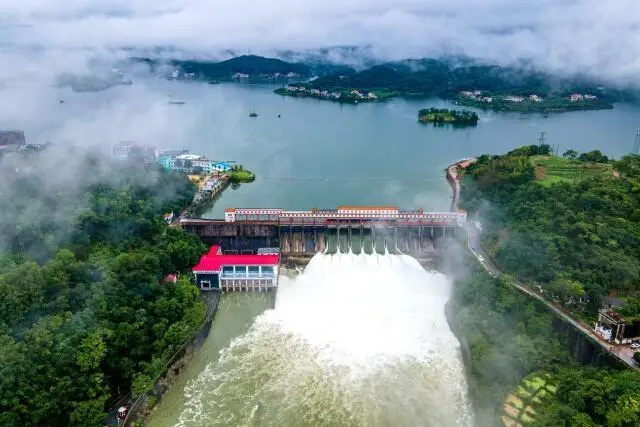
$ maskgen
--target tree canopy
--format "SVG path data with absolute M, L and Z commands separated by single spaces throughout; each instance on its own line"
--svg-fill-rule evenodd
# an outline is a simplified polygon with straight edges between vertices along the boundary
M 519 148 L 503 156 L 482 156 L 465 171 L 462 194 L 462 206 L 485 222 L 484 245 L 501 268 L 527 281 L 541 283 L 550 290 L 577 295 L 585 293 L 593 300 L 593 309 L 598 308 L 599 297 L 613 291 L 634 292 L 640 289 L 640 269 L 637 260 L 640 255 L 640 199 L 639 156 L 627 156 L 613 165 L 619 174 L 603 174 L 559 182 L 549 186 L 539 185 L 539 172 L 530 160 L 530 156 L 539 155 L 541 150 L 530 147 Z M 608 161 L 605 155 L 596 150 L 577 156 L 578 161 L 587 163 Z
M 541 172 L 533 158 L 552 154 L 548 146 L 529 146 L 519 148 L 501 156 L 483 155 L 463 172 L 462 206 L 482 222 L 484 247 L 500 268 L 529 284 L 537 283 L 546 291 L 563 301 L 588 296 L 587 312 L 594 313 L 600 306 L 600 297 L 614 291 L 626 298 L 626 304 L 618 311 L 625 316 L 637 316 L 640 312 L 640 302 L 635 296 L 640 289 L 638 261 L 640 246 L 640 156 L 629 155 L 612 164 L 617 174 L 603 174 L 570 179 L 542 186 Z M 640 425 L 640 379 L 637 372 L 576 364 L 569 355 L 567 337 L 554 327 L 553 314 L 508 284 L 509 276 L 493 279 L 477 266 L 472 266 L 471 276 L 457 279 L 450 307 L 453 329 L 468 352 L 471 394 L 476 404 L 479 425 L 493 425 L 499 422 L 505 398 L 524 377 L 537 373 L 552 379 L 557 390 L 552 397 L 538 401 L 532 426 L 609 426 L 628 427 Z M 560 162 L 612 162 L 598 151 L 582 154 L 569 150 Z
M 167 226 L 162 219 L 162 213 L 181 209 L 193 198 L 194 189 L 185 177 L 158 170 L 110 164 L 111 174 L 94 179 L 95 171 L 78 169 L 72 180 L 48 189 L 46 182 L 54 178 L 41 170 L 37 173 L 24 169 L 12 174 L 2 171 L 11 186 L 3 186 L 0 202 L 11 210 L 12 215 L 4 215 L 0 251 L 0 402 L 0 425 L 99 426 L 104 422 L 106 405 L 115 397 L 130 390 L 134 382 L 160 374 L 166 361 L 203 321 L 205 308 L 197 289 L 184 273 L 177 283 L 163 283 L 162 278 L 169 273 L 188 271 L 206 249 L 197 237 Z

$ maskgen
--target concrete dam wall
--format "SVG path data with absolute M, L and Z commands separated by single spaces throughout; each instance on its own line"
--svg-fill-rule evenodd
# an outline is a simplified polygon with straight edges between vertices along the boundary
M 185 230 L 197 234 L 205 244 L 221 246 L 225 251 L 254 251 L 263 247 L 279 247 L 283 254 L 311 254 L 323 251 L 334 253 L 339 250 L 345 252 L 350 249 L 356 253 L 364 252 L 369 253 L 375 252 L 382 253 L 386 250 L 392 253 L 399 252 L 418 255 L 435 251 L 444 239 L 455 236 L 458 232 L 458 227 L 428 226 L 398 226 L 368 225 L 316 226 L 283 225 L 276 223 L 211 221 L 191 221 L 181 224 Z

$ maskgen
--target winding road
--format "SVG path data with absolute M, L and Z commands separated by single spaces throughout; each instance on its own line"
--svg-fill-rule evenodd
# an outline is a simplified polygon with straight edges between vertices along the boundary
M 632 358 L 632 352 L 626 351 L 628 346 L 615 346 L 607 342 L 600 336 L 594 332 L 590 325 L 583 324 L 577 320 L 564 309 L 549 301 L 539 294 L 524 285 L 515 279 L 512 279 L 507 281 L 517 289 L 527 295 L 541 302 L 558 316 L 578 330 L 586 336 L 593 342 L 601 346 L 603 350 L 612 354 L 625 364 L 636 371 L 640 370 L 639 366 Z M 467 242 L 468 248 L 489 275 L 496 278 L 505 274 L 497 268 L 487 255 L 480 243 L 479 229 L 467 221 L 465 228 L 468 237 Z M 457 211 L 460 195 L 460 187 L 459 178 L 457 172 L 458 166 L 463 168 L 476 161 L 476 159 L 465 159 L 455 163 L 447 168 L 447 178 L 453 189 L 452 211 Z

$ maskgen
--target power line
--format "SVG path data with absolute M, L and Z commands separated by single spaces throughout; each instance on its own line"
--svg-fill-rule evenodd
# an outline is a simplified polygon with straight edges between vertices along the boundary
M 277 177 L 261 176 L 258 178 L 262 179 L 276 181 L 294 181 L 317 182 L 337 182 L 360 181 L 422 181 L 420 182 L 429 181 L 443 180 L 442 174 L 437 176 L 428 176 L 406 177 L 388 177 L 383 176 L 365 177 L 290 177 Z

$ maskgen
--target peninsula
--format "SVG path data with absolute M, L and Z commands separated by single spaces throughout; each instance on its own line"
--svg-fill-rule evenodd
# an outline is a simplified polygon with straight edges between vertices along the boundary
M 145 58 L 133 58 L 133 62 L 148 64 L 154 74 L 173 80 L 191 80 L 206 81 L 212 84 L 223 82 L 287 82 L 284 86 L 275 90 L 278 95 L 296 97 L 307 97 L 342 103 L 358 103 L 383 101 L 393 97 L 422 98 L 436 97 L 467 106 L 494 110 L 527 113 L 550 113 L 580 110 L 611 109 L 615 102 L 637 101 L 638 96 L 635 90 L 606 87 L 601 83 L 582 76 L 562 77 L 528 69 L 481 64 L 468 60 L 422 59 L 410 59 L 373 65 L 359 72 L 343 64 L 333 64 L 326 61 L 290 62 L 281 59 L 250 55 L 243 55 L 219 62 L 208 60 L 160 60 Z
M 489 109 L 497 111 L 506 111 L 526 113 L 546 113 L 563 112 L 583 110 L 613 109 L 613 104 L 609 101 L 604 100 L 599 96 L 588 93 L 550 94 L 546 97 L 533 93 L 525 96 L 509 94 L 499 94 L 477 90 L 472 91 L 461 91 L 455 98 L 455 103 L 459 105 L 469 106 L 484 109 Z
M 561 78 L 543 73 L 511 68 L 470 63 L 460 65 L 437 59 L 423 59 L 402 61 L 377 65 L 351 75 L 326 75 L 313 80 L 303 86 L 302 96 L 313 96 L 321 98 L 321 93 L 374 94 L 376 98 L 366 100 L 377 101 L 393 97 L 420 98 L 436 97 L 469 106 L 502 111 L 512 111 L 526 113 L 547 113 L 580 110 L 611 109 L 616 102 L 637 100 L 635 92 L 604 87 L 600 84 L 580 77 Z M 287 90 L 288 94 L 280 90 L 280 94 L 300 96 L 301 90 Z M 331 96 L 323 96 L 328 100 L 336 100 Z
M 640 157 L 632 154 L 614 162 L 597 150 L 584 153 L 568 150 L 562 156 L 554 155 L 550 146 L 542 144 L 517 148 L 504 155 L 482 155 L 475 161 L 461 163 L 456 172 L 462 187 L 462 205 L 471 220 L 467 224 L 468 247 L 477 260 L 470 273 L 451 273 L 457 276 L 448 310 L 453 330 L 468 349 L 470 396 L 477 407 L 492 409 L 476 413 L 478 425 L 557 425 L 559 420 L 572 420 L 568 425 L 639 425 L 640 413 L 636 412 L 619 422 L 612 422 L 619 414 L 622 403 L 636 398 L 640 390 L 637 342 L 640 338 L 640 300 L 638 296 L 638 269 L 636 264 L 640 242 L 636 218 L 628 215 L 640 204 L 638 197 L 626 190 L 638 186 Z M 599 402 L 598 410 L 583 401 Z M 565 319 L 561 329 L 555 317 Z M 491 213 L 482 207 L 491 204 Z
M 425 124 L 430 123 L 437 125 L 452 125 L 457 127 L 474 126 L 478 124 L 478 115 L 474 112 L 466 110 L 454 110 L 430 108 L 428 109 L 421 109 L 418 114 L 418 121 Z
M 367 102 L 378 101 L 388 99 L 396 95 L 395 93 L 383 91 L 371 91 L 367 92 L 354 89 L 352 90 L 335 90 L 331 91 L 314 88 L 309 84 L 296 84 L 276 89 L 275 93 L 283 96 L 300 97 L 307 97 L 327 100 L 335 102 L 356 104 L 360 102 Z

